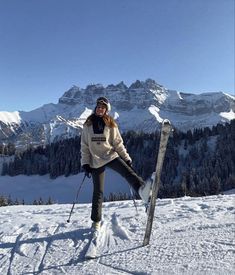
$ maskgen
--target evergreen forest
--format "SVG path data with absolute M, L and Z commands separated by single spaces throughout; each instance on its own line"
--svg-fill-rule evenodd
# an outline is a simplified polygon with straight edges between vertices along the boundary
M 197 129 L 181 132 L 175 129 L 170 136 L 163 168 L 159 193 L 160 198 L 168 197 L 191 196 L 199 196 L 217 194 L 235 187 L 235 119 L 229 123 L 216 125 L 211 128 Z M 42 175 L 49 174 L 52 179 L 62 175 L 69 176 L 82 172 L 80 161 L 80 135 L 73 138 L 59 141 L 45 146 L 40 146 L 36 148 L 30 147 L 24 152 L 17 152 L 12 144 L 4 147 L 0 144 L 0 155 L 15 155 L 10 162 L 3 162 L 2 172 L 2 176 L 8 175 L 13 176 L 22 174 L 29 175 Z M 146 180 L 151 177 L 152 173 L 155 169 L 160 134 L 159 132 L 151 133 L 129 131 L 122 134 L 123 140 L 128 152 L 133 160 L 133 169 Z

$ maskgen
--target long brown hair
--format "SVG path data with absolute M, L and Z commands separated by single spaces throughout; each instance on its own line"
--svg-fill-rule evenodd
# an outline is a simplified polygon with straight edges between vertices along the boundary
M 105 113 L 103 117 L 102 117 L 104 121 L 106 126 L 112 128 L 117 127 L 117 125 L 114 119 L 110 116 L 106 114 Z M 85 124 L 85 125 L 89 126 L 92 125 L 93 121 L 95 117 L 95 114 L 94 113 L 92 114 L 86 119 Z

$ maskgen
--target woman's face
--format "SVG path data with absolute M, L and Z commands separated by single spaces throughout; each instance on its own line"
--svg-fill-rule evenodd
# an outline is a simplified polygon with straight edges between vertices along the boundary
M 107 109 L 106 105 L 98 103 L 96 107 L 96 115 L 101 117 L 105 114 Z

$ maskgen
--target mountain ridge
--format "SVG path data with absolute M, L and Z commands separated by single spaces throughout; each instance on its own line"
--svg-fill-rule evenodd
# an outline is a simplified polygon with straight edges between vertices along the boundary
M 64 138 L 72 137 L 80 133 L 83 124 L 87 116 L 91 114 L 95 106 L 97 97 L 102 96 L 109 98 L 112 107 L 111 114 L 117 121 L 120 126 L 121 131 L 136 130 L 136 131 L 153 132 L 159 129 L 160 122 L 165 118 L 169 118 L 174 126 L 182 131 L 197 128 L 211 127 L 216 124 L 228 122 L 235 117 L 235 97 L 226 93 L 220 92 L 196 94 L 189 94 L 167 89 L 150 78 L 145 81 L 137 80 L 128 87 L 123 81 L 116 85 L 112 84 L 105 87 L 101 84 L 90 84 L 85 89 L 74 85 L 60 97 L 57 104 L 53 103 L 46 104 L 29 112 L 20 111 L 10 112 L 0 112 L 0 142 L 12 141 L 21 144 L 27 135 L 27 141 L 44 143 L 51 142 Z

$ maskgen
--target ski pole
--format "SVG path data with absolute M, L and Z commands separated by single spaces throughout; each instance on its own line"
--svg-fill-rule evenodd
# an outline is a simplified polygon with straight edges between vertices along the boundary
M 136 211 L 136 212 L 138 216 L 138 211 L 136 203 L 134 196 L 133 191 L 130 185 L 129 184 L 130 191 L 132 198 Z
M 87 175 L 86 172 L 81 183 L 79 187 L 74 201 L 73 200 L 73 204 L 70 212 L 69 217 L 67 221 L 68 224 L 70 221 L 71 216 L 75 205 L 77 203 L 79 194 L 81 190 L 81 188 L 84 182 Z
M 131 185 L 128 183 L 129 185 L 131 195 L 136 211 L 136 212 L 138 216 L 138 211 L 135 199 Z M 129 169 L 130 168 L 135 174 L 136 172 L 132 165 L 128 165 Z

